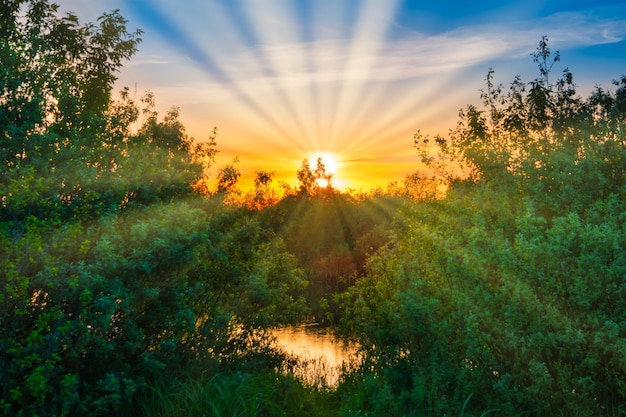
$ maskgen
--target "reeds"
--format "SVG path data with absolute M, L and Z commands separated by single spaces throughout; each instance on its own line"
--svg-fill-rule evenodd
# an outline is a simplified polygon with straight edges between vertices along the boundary
M 324 377 L 314 378 L 307 384 L 291 374 L 264 371 L 257 373 L 234 372 L 216 374 L 209 377 L 191 378 L 173 385 L 162 383 L 156 384 L 140 407 L 140 415 L 147 417 L 210 417 L 297 416 L 329 416 L 334 414 L 330 411 L 337 405 L 329 401 Z M 316 384 L 314 388 L 308 384 Z

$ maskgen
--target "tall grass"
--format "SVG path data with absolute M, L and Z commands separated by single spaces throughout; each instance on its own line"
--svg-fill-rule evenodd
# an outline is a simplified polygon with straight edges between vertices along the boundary
M 325 389 L 322 380 L 316 380 L 317 387 L 312 387 L 290 373 L 272 372 L 265 371 L 257 373 L 237 372 L 220 373 L 199 378 L 191 378 L 173 385 L 162 382 L 155 384 L 148 395 L 140 404 L 140 415 L 147 417 L 198 417 L 211 416 L 215 417 L 292 416 L 333 416 L 339 405 L 334 403 L 331 390 Z
M 330 390 L 336 387 L 341 376 L 341 367 L 330 365 L 324 357 L 317 357 L 319 358 L 303 359 L 298 361 L 288 372 L 301 381 L 307 387 L 321 391 Z
M 248 372 L 228 372 L 192 377 L 174 384 L 161 381 L 154 384 L 146 397 L 140 400 L 137 415 L 145 417 L 274 417 L 389 416 L 440 416 L 434 406 L 425 404 L 412 410 L 402 410 L 397 405 L 401 399 L 393 396 L 385 387 L 371 388 L 379 384 L 372 379 L 354 374 L 350 377 L 342 373 L 337 386 L 329 386 L 326 382 L 326 376 L 321 372 L 303 379 L 297 374 L 303 370 L 320 365 L 319 371 L 325 371 L 323 361 L 303 361 L 296 366 L 293 372 L 270 371 Z M 478 413 L 469 411 L 470 395 L 463 403 L 459 417 L 485 417 L 502 415 L 497 409 Z M 355 372 L 354 364 L 351 368 L 344 367 L 341 372 Z

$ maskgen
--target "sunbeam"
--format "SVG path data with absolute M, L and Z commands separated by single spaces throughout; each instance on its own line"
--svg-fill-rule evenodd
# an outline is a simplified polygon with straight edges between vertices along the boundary
M 208 16 L 209 26 L 225 32 L 220 34 L 221 43 L 203 41 L 168 17 L 171 9 L 141 1 L 132 1 L 133 10 L 147 23 L 161 32 L 214 81 L 224 87 L 252 114 L 295 145 L 304 150 L 329 149 L 344 146 L 347 140 L 344 136 L 352 123 L 353 115 L 359 113 L 359 100 L 367 94 L 370 72 L 375 71 L 398 2 L 365 1 L 355 18 L 327 2 L 308 6 L 315 8 L 317 19 L 322 20 L 327 10 L 336 11 L 334 18 L 306 32 L 299 28 L 296 6 L 291 3 L 271 4 L 241 0 L 234 6 L 221 6 L 218 1 L 210 10 L 206 7 L 198 11 Z M 256 97 L 258 92 L 262 93 L 262 104 Z M 231 52 L 226 54 L 223 45 L 227 45 Z M 348 34 L 350 38 L 337 38 Z
M 295 144 L 300 144 L 295 136 L 270 112 L 266 111 L 264 106 L 246 89 L 241 87 L 237 78 L 235 78 L 218 63 L 217 56 L 208 51 L 191 35 L 172 20 L 168 19 L 166 13 L 161 11 L 152 3 L 139 0 L 130 2 L 136 13 L 140 13 L 149 25 L 162 31 L 180 47 L 183 53 L 210 76 L 214 80 L 226 87 L 244 107 L 248 108 L 254 115 L 261 119 L 278 133 Z
M 553 38 L 567 48 L 620 43 L 626 36 L 624 18 L 596 19 L 591 12 L 555 13 L 533 19 L 519 17 L 508 22 L 494 11 L 492 19 L 434 30 L 433 24 L 419 28 L 403 14 L 413 10 L 415 21 L 424 21 L 429 14 L 427 5 L 422 17 L 418 8 L 401 0 L 354 0 L 343 2 L 332 0 L 274 2 L 254 0 L 194 2 L 183 8 L 162 0 L 118 0 L 125 3 L 141 24 L 163 41 L 163 51 L 144 56 L 144 67 L 158 68 L 154 76 L 175 65 L 187 65 L 196 69 L 188 81 L 161 87 L 169 96 L 181 97 L 194 116 L 211 127 L 217 125 L 224 136 L 224 153 L 236 153 L 243 160 L 265 161 L 266 168 L 291 174 L 289 180 L 293 183 L 298 162 L 308 155 L 323 152 L 333 153 L 343 160 L 342 175 L 345 180 L 368 177 L 379 184 L 384 175 L 357 172 L 356 165 L 346 161 L 373 158 L 379 161 L 402 160 L 404 173 L 417 169 L 411 147 L 412 134 L 419 129 L 437 133 L 452 127 L 459 108 L 469 101 L 476 101 L 487 70 L 498 63 L 526 60 L 547 25 Z M 521 16 L 531 15 L 519 5 L 511 9 Z M 400 166 L 387 164 L 389 172 L 397 172 Z
M 342 76 L 342 81 L 337 99 L 334 113 L 336 117 L 331 123 L 331 148 L 339 140 L 344 132 L 345 124 L 358 105 L 358 100 L 361 94 L 367 87 L 369 81 L 369 74 L 373 70 L 376 59 L 383 48 L 384 41 L 390 26 L 393 21 L 393 15 L 398 3 L 396 0 L 382 2 L 375 0 L 370 0 L 365 2 L 359 10 L 359 15 L 347 51 L 346 64 Z M 332 128 L 336 127 L 337 132 Z
M 314 142 L 311 132 L 311 126 L 307 126 L 305 114 L 311 114 L 311 109 L 302 106 L 312 102 L 311 97 L 306 97 L 307 93 L 306 89 L 298 89 L 290 88 L 289 83 L 290 74 L 307 74 L 306 56 L 303 46 L 303 39 L 297 23 L 292 3 L 273 3 L 269 5 L 254 1 L 250 1 L 242 6 L 250 27 L 259 45 L 270 45 L 270 47 L 259 48 L 254 55 L 258 58 L 259 66 L 280 103 L 280 110 L 295 126 L 299 137 L 311 146 Z M 282 50 L 285 40 L 289 40 L 296 45 L 286 45 L 287 51 Z

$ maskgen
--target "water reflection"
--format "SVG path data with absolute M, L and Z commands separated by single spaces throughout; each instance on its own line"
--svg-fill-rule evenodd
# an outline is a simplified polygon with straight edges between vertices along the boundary
M 358 347 L 355 343 L 344 340 L 335 336 L 330 328 L 325 328 L 314 325 L 302 325 L 298 326 L 274 329 L 273 333 L 279 343 L 287 352 L 307 361 L 307 365 L 300 376 L 308 382 L 314 382 L 316 378 L 323 377 L 329 385 L 334 386 L 337 382 L 342 362 L 348 362 L 356 357 Z

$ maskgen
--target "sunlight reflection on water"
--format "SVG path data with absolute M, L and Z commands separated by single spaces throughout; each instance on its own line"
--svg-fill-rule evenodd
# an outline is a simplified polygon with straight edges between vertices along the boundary
M 337 383 L 342 363 L 351 361 L 357 357 L 358 344 L 334 336 L 332 329 L 322 328 L 316 325 L 303 325 L 295 327 L 287 327 L 275 329 L 272 332 L 286 352 L 295 355 L 302 360 L 309 361 L 306 368 L 301 376 L 307 381 L 313 381 L 322 374 L 329 385 L 333 386 Z

